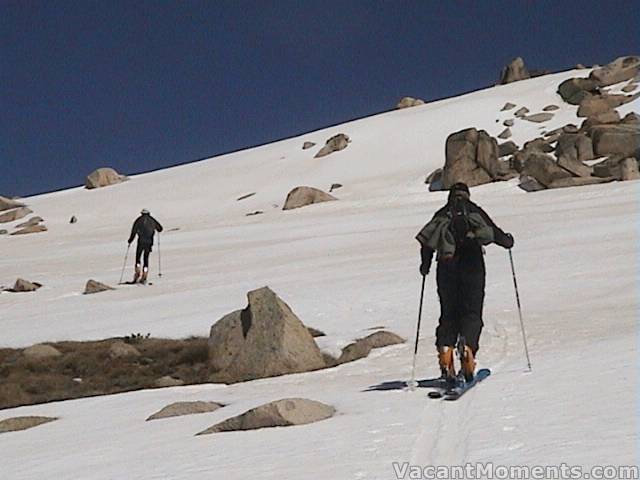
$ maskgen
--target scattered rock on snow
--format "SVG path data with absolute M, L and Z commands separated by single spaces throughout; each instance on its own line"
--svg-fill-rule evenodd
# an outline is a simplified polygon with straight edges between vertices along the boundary
M 534 192 L 544 190 L 547 188 L 541 184 L 533 177 L 526 175 L 520 176 L 520 182 L 518 186 L 522 189 L 527 192 Z
M 555 111 L 559 109 L 560 108 L 556 105 L 551 104 L 553 105 L 544 106 L 543 111 L 546 112 Z
M 12 432 L 25 430 L 47 423 L 57 420 L 59 419 L 55 417 L 33 416 L 24 416 L 20 417 L 14 417 L 6 419 L 0 421 L 0 433 Z
M 114 288 L 100 282 L 91 279 L 87 281 L 85 288 L 84 294 L 92 294 L 110 290 L 114 290 Z
M 264 214 L 264 211 L 258 210 L 251 212 L 245 214 L 245 216 L 254 216 Z
M 305 186 L 297 187 L 290 191 L 283 207 L 283 210 L 289 210 L 302 207 L 313 204 L 329 201 L 337 200 L 337 198 L 316 188 Z
M 622 91 L 626 93 L 634 92 L 638 87 L 638 85 L 634 83 L 629 83 L 622 88 Z
M 507 127 L 496 137 L 502 139 L 507 139 L 511 137 L 512 135 L 511 129 Z
M 515 122 L 514 121 L 513 119 L 508 119 L 503 122 L 503 124 L 504 126 L 509 127 L 513 126 Z
M 219 403 L 206 401 L 186 401 L 184 402 L 176 402 L 166 406 L 157 412 L 149 416 L 146 420 L 147 421 L 166 418 L 213 412 L 225 406 Z
M 333 183 L 330 187 L 329 192 L 331 192 L 335 190 L 343 187 L 343 185 L 339 183 Z
M 505 111 L 510 110 L 516 107 L 516 104 L 515 104 L 508 102 L 502 107 L 501 111 Z
M 308 424 L 331 418 L 335 413 L 335 409 L 331 406 L 312 400 L 300 398 L 287 398 L 262 405 L 235 417 L 230 418 L 207 429 L 196 435 L 202 435 L 222 432 L 250 430 L 274 427 L 283 427 Z
M 36 216 L 34 216 L 25 222 L 18 224 L 14 227 L 19 229 L 21 228 L 30 227 L 38 224 L 43 221 L 42 217 Z
M 99 168 L 87 176 L 85 182 L 85 189 L 95 189 L 120 183 L 129 179 L 124 175 L 122 175 L 112 168 L 104 167 L 106 168 Z
M 311 148 L 317 144 L 315 142 L 305 141 L 303 145 L 303 150 L 307 150 L 307 149 Z
M 257 193 L 255 192 L 250 192 L 252 193 L 245 194 L 237 198 L 236 201 L 240 201 L 251 197 L 255 195 Z
M 341 364 L 357 360 L 368 356 L 372 349 L 385 347 L 392 345 L 404 343 L 405 339 L 389 331 L 378 331 L 364 338 L 357 340 L 343 348 L 342 351 L 341 356 L 337 359 L 336 364 Z
M 248 292 L 248 306 L 243 310 L 238 310 L 225 316 L 212 326 L 209 339 L 209 364 L 211 372 L 210 381 L 230 383 L 321 369 L 326 365 L 320 351 L 309 331 L 292 311 L 289 306 L 267 287 Z
M 30 292 L 34 291 L 42 286 L 41 284 L 36 282 L 32 282 L 19 278 L 18 278 L 14 284 L 13 288 L 7 290 L 15 293 Z
M 70 219 L 69 223 L 72 224 L 73 224 L 77 223 L 77 219 L 76 216 L 72 216 Z
M 550 120 L 554 117 L 554 113 L 545 112 L 541 112 L 543 113 L 538 113 L 530 115 L 526 115 L 521 118 L 525 120 L 536 123 L 542 123 Z
M 526 116 L 529 112 L 529 109 L 526 107 L 522 107 L 519 109 L 514 113 L 515 117 L 522 118 Z
M 334 152 L 342 150 L 346 148 L 351 141 L 347 135 L 340 133 L 328 139 L 324 147 L 316 154 L 314 158 L 320 158 L 330 154 Z
M 23 235 L 27 234 L 44 232 L 48 231 L 46 226 L 41 224 L 36 224 L 38 225 L 34 225 L 20 229 L 10 234 L 13 236 L 14 235 Z
M 0 211 L 2 211 L 19 208 L 21 207 L 25 207 L 25 204 L 20 202 L 13 199 L 10 199 L 6 197 L 0 196 Z
M 26 207 L 19 207 L 12 210 L 7 211 L 4 213 L 0 214 L 0 223 L 7 223 L 15 221 L 25 217 L 33 212 L 32 210 Z

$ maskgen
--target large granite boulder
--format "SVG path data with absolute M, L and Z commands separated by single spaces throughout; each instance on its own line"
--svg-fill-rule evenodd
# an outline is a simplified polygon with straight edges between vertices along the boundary
M 585 97 L 580 103 L 577 114 L 580 117 L 589 117 L 606 113 L 617 107 L 627 103 L 631 97 L 624 95 L 600 95 L 594 96 Z
M 636 56 L 626 56 L 624 57 L 620 57 L 608 64 L 602 67 L 594 69 L 590 74 L 589 79 L 593 80 L 598 86 L 607 86 L 622 82 L 634 78 L 640 71 L 640 57 Z
M 222 432 L 251 430 L 275 427 L 284 427 L 309 424 L 331 418 L 335 413 L 335 408 L 317 401 L 300 398 L 287 398 L 262 405 L 235 417 L 230 418 L 207 429 L 196 435 L 202 435 Z
M 530 75 L 525 65 L 524 61 L 521 57 L 517 57 L 511 61 L 508 65 L 506 65 L 502 71 L 501 76 L 500 84 L 506 84 L 530 78 Z
M 328 155 L 334 152 L 342 150 L 346 148 L 351 141 L 347 135 L 341 133 L 332 137 L 327 140 L 325 146 L 316 154 L 314 158 L 320 158 Z
M 558 165 L 567 170 L 576 176 L 587 177 L 592 174 L 593 169 L 582 162 L 594 158 L 591 139 L 583 134 L 579 134 L 563 133 L 559 139 L 556 149 L 556 155 L 558 159 Z
M 623 157 L 631 157 L 640 158 L 640 125 L 629 123 L 599 125 L 595 126 L 590 129 L 590 134 L 593 144 L 594 152 L 597 157 L 604 156 L 617 155 Z
M 32 210 L 26 207 L 19 207 L 12 210 L 7 211 L 1 214 L 0 215 L 0 223 L 7 223 L 15 221 L 25 217 L 33 212 Z
M 586 98 L 592 95 L 597 95 L 599 91 L 597 83 L 593 80 L 585 78 L 571 78 L 561 83 L 558 88 L 558 92 L 564 101 L 573 105 L 578 105 Z
M 134 345 L 128 344 L 123 341 L 115 341 L 110 345 L 109 350 L 109 356 L 111 359 L 122 358 L 131 358 L 140 357 L 140 352 Z
M 498 177 L 500 168 L 497 140 L 483 130 L 479 131 L 473 127 L 452 134 L 447 138 L 445 150 L 446 161 L 443 171 L 443 187 L 448 190 L 454 183 L 463 182 L 470 187 L 487 183 L 492 181 Z
M 326 366 L 321 352 L 309 331 L 292 311 L 289 306 L 266 286 L 248 293 L 248 306 L 243 310 L 239 310 L 225 316 L 212 326 L 209 339 L 209 355 L 210 379 L 214 382 L 232 383 L 293 373 L 306 372 L 320 369 Z
M 86 177 L 85 184 L 85 188 L 92 189 L 118 184 L 128 179 L 125 175 L 122 175 L 112 168 L 104 167 L 106 168 L 100 168 L 94 171 Z
M 554 181 L 572 177 L 571 173 L 557 165 L 552 156 L 543 153 L 534 151 L 529 153 L 524 163 L 525 164 L 521 174 L 535 178 L 540 184 L 547 188 L 551 188 Z
M 301 186 L 295 188 L 289 192 L 283 207 L 283 210 L 289 210 L 302 207 L 313 204 L 329 201 L 337 200 L 337 198 L 321 190 L 311 187 L 305 186 Z
M 640 179 L 640 174 L 638 162 L 635 158 L 631 157 L 623 159 L 620 163 L 620 175 L 619 179 L 622 181 L 632 180 L 636 180 Z

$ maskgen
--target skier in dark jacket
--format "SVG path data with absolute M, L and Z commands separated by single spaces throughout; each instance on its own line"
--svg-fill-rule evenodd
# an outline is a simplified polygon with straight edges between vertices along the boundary
M 136 235 L 138 236 L 135 265 L 135 271 L 133 283 L 141 282 L 146 283 L 148 274 L 149 264 L 149 256 L 152 250 L 154 236 L 156 231 L 163 232 L 163 227 L 156 219 L 152 217 L 147 209 L 143 209 L 140 216 L 134 221 L 128 241 L 129 246 L 133 241 Z M 143 266 L 141 269 L 141 257 L 143 257 Z
M 441 310 L 438 326 L 436 330 L 436 346 L 438 350 L 440 367 L 443 377 L 450 379 L 455 376 L 454 359 L 455 346 L 461 346 L 461 370 L 467 380 L 472 379 L 475 371 L 475 357 L 479 348 L 479 339 L 483 325 L 482 314 L 485 284 L 485 266 L 483 256 L 483 245 L 495 243 L 507 249 L 513 248 L 514 240 L 511 234 L 502 231 L 479 206 L 469 200 L 470 196 L 469 188 L 463 183 L 456 183 L 451 187 L 447 204 L 435 213 L 434 217 L 420 232 L 416 237 L 421 245 L 421 260 L 420 272 L 424 277 L 429 273 L 434 251 L 437 251 L 437 288 Z

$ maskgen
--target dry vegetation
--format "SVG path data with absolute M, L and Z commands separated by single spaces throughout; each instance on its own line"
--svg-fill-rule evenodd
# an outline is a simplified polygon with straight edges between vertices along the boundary
M 59 357 L 36 360 L 27 359 L 20 349 L 0 349 L 0 409 L 18 406 L 97 395 L 109 394 L 154 387 L 154 383 L 159 377 L 170 376 L 181 380 L 187 384 L 204 383 L 208 381 L 207 358 L 207 337 L 193 337 L 182 340 L 156 339 L 134 336 L 123 339 L 135 346 L 140 353 L 140 357 L 111 358 L 109 352 L 111 344 L 124 338 L 117 338 L 98 341 L 49 343 L 63 354 Z

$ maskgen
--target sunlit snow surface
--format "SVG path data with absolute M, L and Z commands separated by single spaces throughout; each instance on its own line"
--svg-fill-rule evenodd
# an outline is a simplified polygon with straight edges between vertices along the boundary
M 31 430 L 0 435 L 0 479 L 116 479 L 394 479 L 393 461 L 425 466 L 485 462 L 503 465 L 570 464 L 637 465 L 638 213 L 639 181 L 526 193 L 513 181 L 474 188 L 471 195 L 515 241 L 514 256 L 534 372 L 527 373 L 507 251 L 492 245 L 487 250 L 487 286 L 479 366 L 492 368 L 493 376 L 456 403 L 428 400 L 425 391 L 366 391 L 369 386 L 410 377 L 420 284 L 418 246 L 413 236 L 445 200 L 446 194 L 427 192 L 424 176 L 443 164 L 446 135 L 472 125 L 497 135 L 516 109 L 526 105 L 534 114 L 550 103 L 561 107 L 552 121 L 542 124 L 516 120 L 512 139 L 520 145 L 547 130 L 582 121 L 554 92 L 563 79 L 589 74 L 583 70 L 540 77 L 400 111 L 394 111 L 235 154 L 138 176 L 123 184 L 93 191 L 79 188 L 26 199 L 31 208 L 45 220 L 50 232 L 22 237 L 0 237 L 0 282 L 8 286 L 19 276 L 45 285 L 34 294 L 0 294 L 0 346 L 20 347 L 43 341 L 96 339 L 139 332 L 172 337 L 206 334 L 219 317 L 246 304 L 246 291 L 269 284 L 306 324 L 325 331 L 320 347 L 332 352 L 381 325 L 409 339 L 408 344 L 374 351 L 369 358 L 332 369 L 229 386 L 201 385 L 137 392 L 0 411 L 0 419 L 21 415 L 59 416 L 60 420 Z M 311 398 L 334 405 L 339 413 L 332 419 L 307 426 L 194 437 L 194 433 L 264 402 L 290 396 Z M 130 286 L 92 296 L 80 295 L 89 277 L 114 285 L 119 280 L 130 225 L 143 206 L 166 226 L 161 241 L 163 278 L 157 278 L 158 245 L 152 255 L 151 287 Z M 434 276 L 428 277 L 418 365 L 421 379 L 437 375 L 433 343 L 438 310 Z M 334 193 L 340 200 L 285 212 L 280 209 L 290 188 L 303 184 L 327 190 L 333 182 L 345 185 Z M 145 422 L 147 416 L 169 403 L 184 400 L 215 400 L 230 406 L 207 414 Z M 318 160 L 312 156 L 335 133 L 346 133 L 353 140 L 347 149 Z M 618 109 L 621 115 L 640 109 L 638 100 Z M 499 111 L 507 100 L 519 105 L 509 112 Z M 301 150 L 305 140 L 318 143 L 312 150 Z M 253 191 L 257 194 L 241 202 L 235 199 Z M 132 276 L 130 251 L 126 276 Z M 245 217 L 257 209 L 265 214 Z

